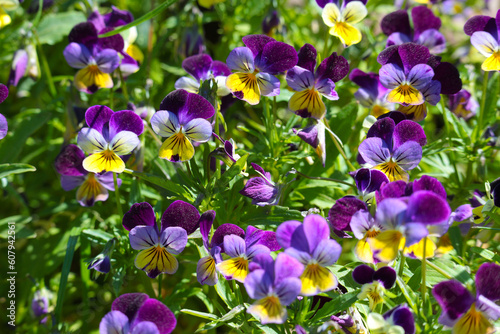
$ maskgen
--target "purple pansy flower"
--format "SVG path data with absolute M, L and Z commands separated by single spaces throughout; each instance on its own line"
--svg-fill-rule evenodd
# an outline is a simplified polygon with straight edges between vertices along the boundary
M 494 327 L 492 323 L 500 318 L 500 306 L 496 303 L 500 298 L 500 266 L 494 263 L 485 263 L 480 266 L 476 274 L 475 280 L 476 286 L 476 296 L 474 296 L 458 281 L 452 280 L 441 282 L 434 286 L 432 293 L 442 308 L 443 310 L 439 320 L 440 323 L 451 328 L 454 333 L 494 333 Z
M 360 155 L 364 162 L 364 167 L 376 169 L 381 171 L 386 174 L 390 181 L 401 180 L 408 180 L 409 178 L 407 171 L 414 169 L 419 163 L 422 158 L 422 146 L 426 144 L 427 139 L 423 129 L 418 123 L 408 120 L 404 120 L 396 124 L 392 118 L 386 117 L 375 122 L 368 132 L 367 137 L 359 146 L 358 150 Z
M 356 186 L 362 198 L 366 198 L 369 196 L 373 196 L 373 193 L 379 190 L 382 184 L 390 182 L 388 178 L 384 173 L 380 171 L 375 169 L 362 168 L 349 174 L 354 178 Z
M 286 306 L 292 303 L 297 297 L 301 290 L 301 281 L 299 278 L 303 271 L 304 267 L 299 261 L 285 253 L 279 253 L 275 261 L 267 254 L 260 254 L 256 256 L 252 265 L 255 267 L 245 280 L 244 284 L 249 297 L 258 300 L 249 307 L 247 311 L 259 319 L 262 324 L 274 323 L 279 324 L 284 323 L 287 318 Z
M 299 116 L 306 118 L 310 117 L 318 119 L 323 118 L 326 112 L 326 107 L 322 100 L 321 95 L 330 100 L 338 100 L 338 95 L 335 89 L 335 83 L 345 77 L 349 71 L 349 64 L 345 58 L 334 53 L 327 58 L 323 60 L 315 71 L 316 65 L 317 51 L 311 44 L 305 44 L 300 50 L 298 54 L 298 64 L 291 69 L 287 71 L 286 79 L 288 86 L 297 92 L 292 95 L 288 105 L 289 109 Z
M 10 86 L 17 86 L 21 78 L 24 77 L 27 71 L 28 63 L 28 55 L 27 51 L 23 49 L 19 49 L 14 53 L 10 72 L 9 77 L 7 84 Z
M 327 267 L 333 265 L 339 258 L 342 250 L 341 246 L 334 240 L 330 239 L 330 229 L 326 220 L 322 217 L 315 214 L 305 216 L 303 223 L 296 221 L 287 221 L 281 224 L 277 229 L 276 236 L 279 244 L 285 249 L 285 253 L 293 257 L 305 266 L 304 273 L 300 276 L 302 284 L 301 294 L 307 296 L 313 296 L 320 292 L 324 292 L 336 288 L 338 284 L 338 280 Z
M 200 221 L 200 215 L 198 211 L 195 207 L 188 203 L 179 200 L 174 202 L 166 209 L 161 218 L 161 227 L 159 230 L 156 223 L 155 214 L 150 204 L 146 202 L 138 203 L 134 204 L 128 212 L 123 216 L 123 226 L 126 230 L 130 231 L 129 236 L 131 246 L 133 249 L 142 251 L 137 256 L 135 260 L 136 267 L 146 272 L 149 277 L 154 278 L 162 273 L 174 274 L 178 268 L 178 260 L 172 255 L 178 255 L 183 251 L 187 243 L 187 236 L 192 233 L 199 227 Z
M 364 107 L 368 108 L 374 117 L 378 117 L 389 112 L 389 111 L 393 109 L 393 104 L 386 101 L 386 97 L 389 90 L 381 84 L 379 79 L 379 75 L 372 72 L 366 73 L 358 69 L 354 69 L 349 76 L 350 80 L 360 87 L 354 94 L 354 96 L 359 103 Z
M 449 95 L 448 106 L 451 112 L 452 112 L 458 117 L 463 118 L 467 120 L 474 116 L 479 109 L 479 105 L 476 99 L 471 95 L 469 91 L 462 89 L 458 93 Z
M 69 191 L 78 187 L 76 194 L 77 201 L 83 206 L 93 206 L 96 201 L 106 201 L 109 195 L 107 190 L 115 191 L 112 171 L 103 174 L 99 174 L 87 171 L 83 166 L 83 162 L 85 158 L 84 152 L 76 145 L 70 144 L 63 148 L 61 152 L 57 157 L 55 161 L 55 166 L 56 170 L 61 176 L 61 185 L 64 190 Z M 123 181 L 117 177 L 117 184 L 119 187 Z
M 1 113 L 0 115 L 0 139 L 2 139 L 7 135 L 8 129 L 8 124 L 6 118 Z M 0 104 L 4 102 L 7 98 L 9 94 L 9 92 L 8 88 L 4 84 L 0 84 Z
M 182 62 L 182 66 L 185 71 L 193 77 L 180 77 L 175 83 L 175 89 L 184 89 L 191 93 L 198 94 L 200 87 L 200 81 L 204 81 L 214 79 L 217 84 L 217 96 L 225 96 L 231 93 L 226 86 L 226 77 L 231 74 L 231 71 L 225 63 L 218 61 L 213 61 L 209 55 L 205 54 L 198 55 L 195 55 L 187 58 Z
M 411 13 L 413 25 L 413 29 L 411 28 L 408 14 L 406 10 L 399 10 L 386 15 L 381 22 L 381 27 L 384 34 L 388 36 L 386 47 L 394 45 L 400 45 L 409 42 L 413 42 L 427 47 L 431 53 L 436 54 L 441 53 L 445 50 L 446 44 L 445 37 L 438 31 L 441 26 L 441 21 L 439 17 L 435 16 L 431 9 L 424 6 L 412 7 Z
M 272 205 L 276 205 L 279 201 L 281 193 L 281 186 L 275 183 L 271 179 L 271 174 L 255 163 L 251 163 L 252 167 L 257 171 L 260 176 L 249 179 L 240 193 L 241 194 L 252 199 L 252 204 L 260 206 Z
M 499 44 L 500 34 L 500 10 L 498 10 L 495 18 L 482 15 L 475 16 L 469 19 L 464 26 L 464 30 L 467 35 L 471 36 L 471 43 L 486 59 L 482 64 L 481 68 L 485 71 L 500 71 L 500 48 Z
M 209 245 L 209 236 L 212 225 L 216 215 L 215 211 L 211 210 L 204 213 L 200 218 L 200 232 L 202 236 L 203 245 L 205 249 L 209 254 L 198 261 L 197 268 L 197 279 L 200 284 L 204 284 L 212 286 L 217 284 L 218 278 L 216 270 L 216 264 L 221 261 L 221 251 L 219 246 L 211 247 Z
M 118 52 L 123 51 L 124 42 L 120 34 L 105 38 L 99 38 L 97 28 L 90 22 L 85 22 L 77 25 L 73 28 L 69 35 L 69 40 L 70 44 L 65 48 L 64 53 L 65 59 L 71 67 L 79 69 L 74 78 L 74 83 L 77 89 L 90 94 L 94 93 L 101 88 L 109 88 L 113 87 L 113 82 L 110 74 L 119 66 L 121 61 Z
M 169 334 L 175 329 L 177 322 L 172 311 L 158 300 L 151 298 L 146 294 L 142 293 L 128 293 L 122 295 L 113 301 L 112 307 L 112 311 L 106 314 L 100 322 L 99 330 L 100 334 L 113 334 L 117 333 L 124 334 Z
M 280 16 L 277 10 L 273 10 L 267 15 L 266 15 L 262 21 L 261 25 L 263 33 L 268 36 L 271 37 L 273 36 L 275 30 L 282 30 L 280 29 L 281 23 Z
M 105 247 L 101 253 L 92 259 L 87 261 L 89 264 L 87 269 L 93 269 L 100 273 L 106 274 L 110 272 L 111 266 L 111 261 L 110 257 L 113 251 L 113 249 L 116 241 L 115 237 L 106 243 Z
M 367 322 L 368 328 L 372 334 L 384 334 L 388 333 L 415 334 L 415 321 L 411 310 L 404 304 L 396 307 L 390 310 L 383 315 L 375 313 L 371 313 L 368 315 Z
M 326 157 L 326 149 L 325 132 L 326 128 L 323 122 L 319 121 L 320 122 L 316 122 L 312 125 L 300 130 L 293 129 L 294 133 L 305 142 L 314 148 L 317 155 L 320 157 L 323 167 L 325 167 Z
M 335 203 L 329 211 L 328 216 L 328 220 L 333 232 L 338 236 L 342 238 L 349 237 L 345 232 L 347 231 L 351 231 L 350 223 L 353 216 L 357 211 L 362 210 L 369 210 L 365 202 L 353 196 L 344 196 L 336 201 Z
M 194 148 L 191 141 L 200 142 L 206 142 L 212 137 L 212 125 L 207 119 L 211 118 L 215 113 L 215 109 L 205 98 L 181 89 L 172 92 L 165 97 L 161 103 L 159 111 L 155 113 L 151 119 L 151 125 L 154 131 L 159 135 L 167 138 L 163 143 L 159 151 L 159 157 L 174 162 L 181 162 L 190 160 L 194 155 Z
M 202 35 L 200 34 L 197 26 L 194 26 L 183 29 L 184 33 L 179 49 L 179 53 L 185 58 L 195 55 L 201 54 L 206 52 L 206 48 L 204 44 Z
M 361 292 L 357 295 L 358 299 L 364 299 L 368 297 L 370 309 L 373 310 L 377 304 L 384 302 L 383 301 L 385 290 L 393 287 L 397 277 L 396 271 L 392 268 L 388 266 L 380 268 L 376 271 L 372 268 L 366 265 L 359 265 L 353 270 L 352 275 L 353 278 L 356 283 L 363 285 Z
M 87 171 L 96 173 L 109 172 L 121 173 L 125 168 L 125 164 L 121 157 L 130 154 L 140 143 L 138 136 L 143 133 L 144 127 L 142 119 L 134 112 L 129 110 L 125 110 L 114 112 L 109 108 L 102 105 L 89 107 L 85 114 L 85 119 L 88 127 L 82 128 L 78 134 L 77 141 L 79 146 L 86 152 L 90 154 L 83 162 L 83 166 Z
M 232 92 L 235 97 L 246 101 L 250 104 L 255 105 L 259 103 L 261 96 L 277 96 L 280 92 L 280 81 L 275 75 L 281 72 L 287 71 L 296 65 L 298 60 L 297 53 L 293 47 L 285 43 L 277 41 L 270 37 L 263 35 L 249 35 L 242 38 L 245 47 L 238 47 L 231 51 L 226 61 L 226 63 L 231 70 L 237 72 L 228 76 L 226 82 L 227 88 Z
M 235 234 L 225 234 L 223 238 L 223 252 L 229 256 L 230 258 L 217 264 L 217 270 L 229 280 L 233 279 L 243 283 L 249 273 L 249 264 L 257 254 L 265 254 L 269 255 L 271 251 L 275 251 L 281 248 L 277 242 L 275 233 L 270 231 L 264 231 L 248 225 L 244 238 Z M 220 234 L 214 242 L 215 235 L 212 239 L 212 243 L 217 242 L 221 236 Z
M 47 289 L 43 288 L 41 290 L 37 290 L 34 295 L 31 304 L 31 310 L 35 318 L 41 317 L 49 313 L 49 296 L 50 292 Z M 41 324 L 46 324 L 48 317 L 43 317 L 40 321 Z

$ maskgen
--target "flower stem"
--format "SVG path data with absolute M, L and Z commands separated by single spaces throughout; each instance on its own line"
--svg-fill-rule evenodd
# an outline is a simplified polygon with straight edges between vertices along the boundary
M 485 71 L 483 79 L 483 83 L 481 100 L 479 116 L 477 128 L 477 132 L 475 134 L 475 142 L 477 142 L 481 137 L 483 126 L 486 99 L 488 82 L 489 76 L 489 72 Z
M 113 178 L 115 193 L 115 197 L 117 206 L 117 210 L 120 217 L 121 218 L 123 218 L 123 213 L 122 208 L 120 202 L 120 197 L 118 184 L 117 179 L 117 175 L 114 171 L 113 174 Z
M 127 88 L 126 83 L 124 79 L 123 74 L 119 66 L 117 69 L 119 75 L 122 88 L 122 92 L 126 101 L 129 102 L 129 97 Z
M 443 119 L 445 124 L 446 134 L 448 140 L 448 144 L 451 150 L 453 146 L 450 134 L 450 126 L 449 121 L 447 116 L 445 104 L 443 98 L 441 98 L 441 102 L 440 104 L 442 108 L 443 115 Z M 456 163 L 455 151 L 451 151 L 451 159 L 455 174 L 456 178 L 457 184 L 460 188 L 460 179 Z
M 164 275 L 160 274 L 158 277 L 158 300 L 161 300 L 162 296 L 162 276 Z
M 426 289 L 426 251 L 427 237 L 424 237 L 423 246 L 423 254 L 421 268 L 421 290 L 422 306 L 422 310 L 425 310 Z
M 356 169 L 351 163 L 347 157 L 345 152 L 340 144 L 338 140 L 331 129 L 326 119 L 327 118 L 323 118 L 323 122 L 330 135 L 330 136 L 336 147 L 344 159 L 346 163 L 351 170 L 351 171 L 355 171 Z
M 398 277 L 402 277 L 404 272 L 404 269 L 406 261 L 406 256 L 403 255 L 401 251 L 401 258 L 399 267 L 398 272 Z
M 35 31 L 34 34 L 36 41 L 43 69 L 43 72 L 46 77 L 47 82 L 49 89 L 49 91 L 53 98 L 57 97 L 57 92 L 49 66 L 38 37 L 38 35 Z
M 339 183 L 350 186 L 350 187 L 355 188 L 356 188 L 356 185 L 353 184 L 342 180 L 335 179 L 323 177 L 312 177 L 304 174 L 298 171 L 295 171 L 295 173 L 305 178 L 315 180 L 321 180 L 334 182 Z

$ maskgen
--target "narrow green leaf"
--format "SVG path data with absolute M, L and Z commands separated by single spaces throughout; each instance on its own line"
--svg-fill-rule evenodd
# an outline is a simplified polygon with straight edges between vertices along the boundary
M 357 296 L 359 293 L 359 291 L 353 291 L 346 294 L 343 294 L 338 296 L 329 302 L 325 303 L 322 308 L 318 310 L 313 319 L 315 321 L 319 321 L 324 318 L 329 317 L 333 314 L 339 313 L 341 311 L 345 310 L 353 304 L 358 300 Z
M 216 183 L 217 186 L 215 187 L 214 192 L 222 192 L 232 179 L 233 180 L 237 175 L 239 175 L 244 168 L 249 154 L 246 154 L 236 161 L 227 171 L 223 173 L 221 177 Z
M 215 320 L 219 319 L 217 316 L 209 313 L 201 312 L 193 310 L 187 309 L 181 309 L 180 312 L 194 316 L 200 318 L 210 320 Z
M 158 186 L 170 192 L 174 195 L 181 196 L 189 201 L 193 200 L 192 196 L 182 186 L 175 183 L 171 181 L 152 174 L 145 173 L 133 171 L 125 168 L 125 173 L 135 176 L 154 185 Z
M 462 256 L 463 248 L 463 243 L 462 236 L 460 230 L 457 226 L 453 226 L 449 228 L 448 232 L 451 243 L 454 248 L 459 256 Z
M 0 164 L 0 178 L 2 178 L 12 174 L 18 174 L 28 172 L 32 172 L 37 171 L 35 167 L 28 164 L 16 163 L 8 163 L 4 164 Z
M 489 261 L 494 261 L 498 263 L 500 263 L 500 255 L 496 254 L 493 252 L 487 249 L 485 249 L 478 247 L 472 247 L 471 246 L 470 251 L 475 253 L 479 255 L 485 259 Z

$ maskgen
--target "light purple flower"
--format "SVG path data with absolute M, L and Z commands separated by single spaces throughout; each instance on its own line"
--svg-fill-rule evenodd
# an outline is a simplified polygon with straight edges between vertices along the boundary
M 251 163 L 252 167 L 259 173 L 260 177 L 255 177 L 248 180 L 244 187 L 239 193 L 244 196 L 248 197 L 252 199 L 252 204 L 260 206 L 272 205 L 276 205 L 279 201 L 281 187 L 275 183 L 271 180 L 271 174 L 255 163 Z
M 1 113 L 0 115 L 0 140 L 4 138 L 7 134 L 8 130 L 8 124 L 6 118 Z M 4 102 L 7 98 L 9 93 L 8 87 L 0 83 L 0 104 Z
M 479 109 L 479 105 L 476 99 L 471 95 L 469 91 L 462 89 L 458 93 L 449 95 L 448 106 L 451 112 L 452 112 L 458 117 L 463 118 L 467 120 L 474 116 Z
M 393 110 L 393 104 L 387 102 L 386 97 L 389 90 L 381 84 L 379 79 L 379 75 L 372 72 L 366 73 L 358 69 L 354 69 L 349 76 L 350 80 L 360 87 L 355 93 L 354 95 L 356 99 L 362 106 L 370 109 L 371 113 L 374 117 L 378 117 L 389 112 L 391 110 Z
M 312 125 L 300 130 L 293 129 L 294 133 L 305 142 L 314 148 L 316 153 L 320 158 L 322 162 L 323 167 L 325 167 L 326 157 L 325 124 L 319 120 Z

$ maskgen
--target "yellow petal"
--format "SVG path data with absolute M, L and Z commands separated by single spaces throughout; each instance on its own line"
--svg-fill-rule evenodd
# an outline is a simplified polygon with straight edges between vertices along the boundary
M 376 280 L 371 283 L 363 284 L 361 292 L 356 297 L 361 300 L 368 297 L 370 310 L 374 310 L 375 306 L 383 302 L 383 298 L 385 291 L 385 287 L 378 281 Z
M 279 324 L 283 323 L 286 319 L 287 315 L 286 308 L 282 306 L 280 302 L 278 297 L 274 296 L 269 296 L 259 300 L 248 308 L 248 312 L 255 316 L 259 319 L 262 324 L 272 323 Z
M 229 279 L 233 279 L 243 283 L 245 279 L 249 272 L 248 265 L 248 260 L 242 257 L 238 257 L 223 261 L 217 264 L 217 269 L 225 276 Z
M 160 245 L 157 245 L 141 251 L 137 256 L 135 262 L 136 267 L 147 272 L 153 272 L 164 273 L 173 274 L 177 271 L 178 267 L 178 262 L 176 258 L 166 250 L 166 248 Z
M 114 172 L 119 173 L 123 172 L 125 168 L 125 164 L 121 158 L 112 151 L 106 150 L 101 152 L 92 154 L 83 160 L 83 166 L 87 171 L 95 173 L 108 172 Z
M 354 251 L 356 256 L 363 262 L 368 263 L 372 263 L 374 262 L 373 253 L 371 249 L 370 245 L 366 238 L 363 239 L 358 241 L 358 242 L 355 247 Z
M 339 9 L 337 5 L 333 3 L 327 3 L 323 9 L 322 13 L 322 17 L 324 22 L 327 26 L 332 27 L 340 20 L 341 14 Z
M 405 242 L 405 239 L 400 231 L 394 230 L 389 230 L 381 233 L 374 238 L 370 238 L 368 241 L 375 252 L 377 259 L 383 262 L 389 262 L 394 260 L 397 256 L 399 250 L 402 250 Z
M 407 118 L 413 120 L 417 122 L 421 121 L 425 118 L 427 114 L 427 110 L 426 103 L 423 103 L 419 105 L 411 105 L 407 106 L 399 105 L 398 110 L 407 116 Z
M 0 28 L 2 28 L 10 24 L 11 22 L 11 18 L 0 6 Z
M 329 33 L 334 36 L 340 38 L 343 44 L 347 47 L 351 45 L 356 44 L 360 42 L 362 38 L 361 32 L 355 27 L 348 23 L 344 22 L 337 22 L 330 28 Z
M 77 200 L 87 206 L 92 206 L 95 201 L 105 201 L 108 197 L 108 192 L 106 188 L 96 180 L 94 173 L 89 173 L 86 180 L 81 185 L 78 189 L 76 195 Z
M 245 73 L 240 72 L 229 75 L 226 80 L 226 85 L 229 90 L 236 95 L 241 99 L 247 101 L 249 104 L 254 105 L 258 104 L 260 101 L 260 89 L 258 84 L 258 80 L 255 74 L 251 73 Z
M 317 119 L 321 119 L 324 115 L 326 111 L 326 107 L 322 100 L 319 92 L 315 89 L 307 89 L 302 91 L 294 93 L 289 101 L 289 109 L 302 117 L 312 117 Z
M 374 117 L 378 118 L 380 116 L 389 112 L 390 112 L 390 110 L 382 106 L 378 105 L 374 105 L 372 108 L 371 113 Z
M 485 60 L 482 64 L 481 68 L 485 71 L 499 71 L 500 69 L 500 52 L 495 52 Z
M 387 101 L 394 103 L 404 103 L 410 105 L 419 105 L 424 103 L 424 97 L 421 92 L 410 85 L 403 84 L 397 87 L 390 92 L 387 96 Z
M 194 147 L 186 136 L 182 133 L 178 132 L 167 139 L 162 145 L 159 152 L 159 157 L 174 162 L 181 162 L 190 160 L 194 155 Z
M 343 21 L 354 24 L 359 22 L 364 19 L 367 15 L 367 10 L 364 4 L 360 1 L 350 1 L 345 7 L 342 13 L 343 19 Z
M 489 321 L 482 312 L 476 310 L 475 303 L 473 303 L 471 307 L 467 313 L 461 317 L 458 321 L 453 327 L 452 334 L 490 334 L 495 332 L 495 329 Z
M 375 166 L 374 169 L 376 169 L 382 171 L 388 177 L 391 182 L 394 181 L 402 180 L 408 182 L 409 178 L 409 175 L 402 168 L 397 165 L 397 163 L 391 160 L 391 161 Z
M 405 247 L 403 251 L 405 255 L 414 255 L 417 259 L 422 259 L 424 254 L 424 240 L 426 240 L 425 251 L 425 258 L 429 258 L 434 257 L 436 249 L 437 249 L 436 244 L 428 237 L 421 239 L 418 243 L 414 244 L 409 247 Z
M 453 250 L 453 246 L 449 237 L 448 233 L 447 233 L 441 237 L 438 242 L 436 252 L 439 254 L 445 254 Z
M 97 66 L 98 65 L 90 65 L 76 72 L 74 82 L 75 86 L 78 90 L 83 91 L 94 92 L 101 88 L 113 88 L 113 82 L 111 77 L 109 74 L 101 72 Z
M 142 64 L 144 59 L 144 55 L 140 48 L 138 47 L 134 44 L 130 44 L 125 52 L 140 64 Z
M 308 264 L 305 269 L 300 278 L 301 278 L 302 285 L 301 294 L 306 296 L 310 296 L 315 295 L 320 292 L 323 292 L 331 290 L 337 287 L 338 282 L 335 276 L 326 268 L 318 264 Z

